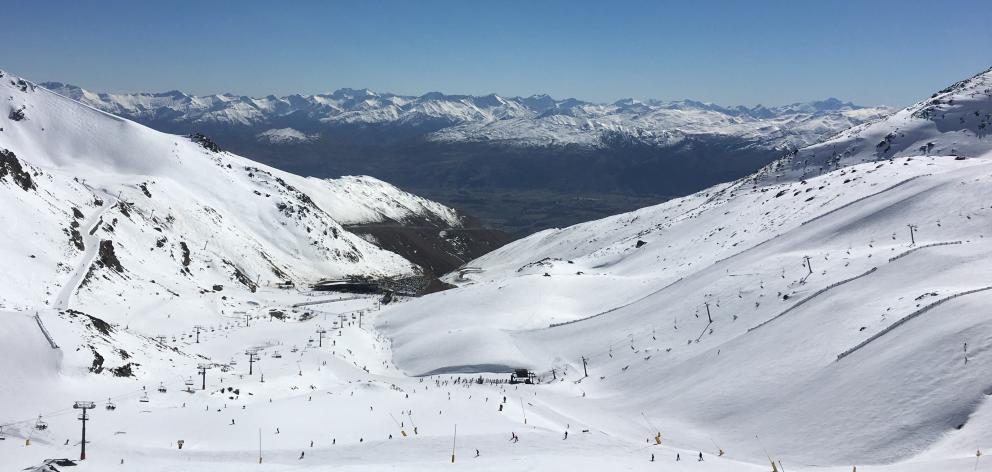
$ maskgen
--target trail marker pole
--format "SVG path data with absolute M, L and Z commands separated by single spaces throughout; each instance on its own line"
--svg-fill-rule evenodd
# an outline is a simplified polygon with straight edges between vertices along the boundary
M 813 273 L 811 266 L 810 256 L 804 256 L 805 262 L 806 260 L 806 265 L 808 269 L 809 273 L 809 275 L 812 275 Z
M 86 422 L 88 421 L 87 410 L 95 408 L 95 403 L 90 401 L 76 401 L 73 406 L 74 409 L 81 409 L 82 413 L 79 418 L 82 423 L 82 436 L 81 445 L 80 460 L 86 460 Z
M 452 447 L 451 464 L 455 463 L 455 453 L 457 434 L 457 424 L 455 424 L 454 427 L 453 443 Z
M 588 377 L 587 366 L 587 360 L 585 356 L 582 356 L 583 367 L 584 373 L 584 377 Z
M 915 246 L 915 239 L 914 232 L 917 228 L 917 226 L 912 224 L 908 224 L 907 226 L 908 226 L 911 238 L 911 246 Z
M 707 313 L 708 318 L 708 322 L 711 323 L 713 322 L 712 319 L 708 302 L 705 302 L 705 305 Z

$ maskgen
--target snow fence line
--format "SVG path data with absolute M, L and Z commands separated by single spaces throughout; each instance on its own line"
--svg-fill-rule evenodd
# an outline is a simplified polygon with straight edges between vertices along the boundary
M 952 299 L 988 290 L 992 290 L 992 285 L 980 288 L 966 291 L 954 294 L 929 304 L 904 317 L 877 333 L 868 338 L 852 348 L 845 351 L 838 355 L 836 361 L 840 360 L 865 346 L 873 341 L 890 332 L 899 326 L 913 319 Z
M 934 175 L 929 173 L 927 174 L 923 174 L 908 178 L 884 189 L 878 192 L 861 197 L 818 216 L 815 217 L 800 224 L 800 226 L 808 224 L 830 215 L 862 201 L 879 195 L 894 189 L 912 181 L 920 178 Z
M 949 242 L 940 242 L 923 245 L 908 250 L 898 255 L 888 259 L 888 262 L 892 262 L 910 254 L 916 251 L 921 249 L 935 247 L 939 246 L 952 245 L 962 244 L 962 241 L 953 241 Z
M 829 285 L 804 298 L 775 316 L 747 330 L 748 333 L 757 329 L 781 317 L 804 304 L 814 298 L 830 290 L 839 286 L 874 273 L 878 267 L 874 267 L 863 273 L 850 278 L 839 281 Z
M 676 280 L 668 284 L 661 288 L 651 292 L 639 298 L 627 303 L 590 316 L 574 320 L 567 321 L 559 323 L 553 323 L 548 326 L 548 328 L 552 328 L 571 324 L 587 320 L 608 314 L 642 301 L 670 287 L 683 280 L 683 278 L 681 277 Z
M 52 349 L 59 349 L 59 346 L 55 342 L 51 335 L 44 325 L 38 313 L 35 313 L 34 318 L 38 326 L 45 337 L 49 343 Z

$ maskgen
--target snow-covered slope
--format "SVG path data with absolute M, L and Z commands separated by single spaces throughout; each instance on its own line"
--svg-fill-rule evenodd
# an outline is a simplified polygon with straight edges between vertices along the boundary
M 434 130 L 427 138 L 439 142 L 482 142 L 519 146 L 578 145 L 598 148 L 625 139 L 658 146 L 672 145 L 688 136 L 729 136 L 754 142 L 756 146 L 781 149 L 802 147 L 843 129 L 890 113 L 886 107 L 861 107 L 834 99 L 775 107 L 726 107 L 688 100 L 643 102 L 629 99 L 609 104 L 596 104 L 572 99 L 558 100 L 545 95 L 522 97 L 447 95 L 434 92 L 419 96 L 403 96 L 366 90 L 342 89 L 329 94 L 253 97 L 229 95 L 193 96 L 181 92 L 117 94 L 91 92 L 69 84 L 47 82 L 43 86 L 97 108 L 143 122 L 181 122 L 239 127 L 258 127 L 281 120 L 293 119 L 313 129 L 338 125 L 395 125 Z M 313 139 L 313 135 L 291 128 L 273 128 L 258 132 L 257 138 L 269 143 L 292 143 Z
M 802 465 L 885 463 L 924 457 L 971 457 L 992 430 L 987 371 L 992 365 L 992 325 L 984 310 L 992 300 L 992 238 L 992 143 L 977 130 L 992 102 L 986 72 L 936 95 L 937 108 L 914 106 L 891 117 L 841 135 L 875 148 L 874 135 L 905 134 L 905 144 L 881 160 L 854 152 L 819 173 L 797 171 L 791 158 L 756 175 L 652 207 L 563 229 L 546 230 L 515 242 L 471 262 L 449 281 L 462 286 L 387 310 L 379 320 L 379 328 L 390 337 L 397 366 L 411 373 L 488 371 L 530 366 L 548 377 L 577 382 L 586 398 L 630 423 L 610 431 L 637 437 L 639 417 L 650 418 L 673 444 L 731 443 L 739 455 L 755 462 L 765 461 L 766 450 Z M 829 142 L 798 151 L 804 157 L 831 146 Z M 962 160 L 951 154 L 951 148 L 972 158 Z M 930 154 L 918 148 L 934 141 Z
M 213 148 L 208 139 L 167 135 L 94 109 L 5 73 L 0 80 L 0 91 L 8 108 L 0 119 L 0 149 L 3 153 L 0 192 L 3 207 L 0 258 L 11 269 L 1 272 L 0 308 L 24 310 L 61 303 L 63 309 L 70 295 L 76 298 L 70 305 L 78 309 L 103 312 L 115 306 L 140 303 L 148 312 L 170 311 L 162 304 L 221 285 L 237 285 L 244 289 L 288 279 L 298 282 L 350 275 L 396 276 L 413 274 L 420 270 L 408 261 L 344 230 L 340 225 L 431 220 L 457 227 L 461 220 L 453 210 L 412 195 L 370 177 L 353 177 L 331 180 L 298 177 Z M 158 295 L 149 300 L 138 295 L 153 292 Z
M 956 83 L 913 105 L 884 118 L 872 121 L 843 131 L 821 143 L 804 148 L 770 166 L 759 174 L 766 179 L 795 179 L 818 174 L 853 164 L 907 156 L 928 155 L 947 155 L 974 157 L 989 150 L 989 136 L 992 129 L 992 68 L 970 78 Z

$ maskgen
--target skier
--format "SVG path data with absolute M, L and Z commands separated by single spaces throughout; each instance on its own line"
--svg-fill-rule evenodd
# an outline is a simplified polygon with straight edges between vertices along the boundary
M 480 457 L 480 452 L 477 448 L 476 450 L 476 454 L 475 456 L 476 458 Z
M 568 436 L 568 432 L 567 429 L 564 433 L 564 435 L 563 440 L 567 440 Z
M 303 451 L 301 451 L 301 454 L 298 460 L 302 460 L 304 458 L 305 452 Z
M 676 460 L 677 462 L 680 461 L 680 455 L 678 452 L 676 455 Z
M 655 456 L 652 452 L 650 462 L 654 462 L 655 460 Z
M 179 450 L 181 450 L 182 449 L 184 444 L 184 440 L 181 439 L 177 441 L 177 445 Z
M 235 425 L 235 421 L 236 420 L 232 419 L 230 425 Z
M 698 457 L 698 461 L 704 461 L 703 456 L 701 452 L 699 452 Z

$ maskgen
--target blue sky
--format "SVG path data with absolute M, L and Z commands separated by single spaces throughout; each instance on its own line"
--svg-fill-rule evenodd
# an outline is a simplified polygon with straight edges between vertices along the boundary
M 347 86 L 414 95 L 429 92 L 516 95 L 546 94 L 609 102 L 620 98 L 697 99 L 728 105 L 778 104 L 833 97 L 865 104 L 905 105 L 992 65 L 992 15 L 985 0 L 935 1 L 811 1 L 541 1 L 420 1 L 290 2 L 222 1 L 114 2 L 49 0 L 42 2 L 4 1 L 0 31 L 0 68 L 36 81 L 64 81 L 99 91 L 160 91 L 176 89 L 198 94 L 229 92 L 256 96 L 324 92 Z

